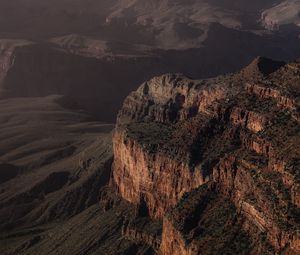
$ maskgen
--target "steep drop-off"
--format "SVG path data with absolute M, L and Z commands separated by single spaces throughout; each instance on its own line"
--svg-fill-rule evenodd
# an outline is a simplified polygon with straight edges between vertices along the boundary
M 162 222 L 162 233 L 159 247 L 155 241 L 156 252 L 163 255 L 224 254 L 300 254 L 299 189 L 300 143 L 300 96 L 300 62 L 286 64 L 258 58 L 253 63 L 238 73 L 206 80 L 192 80 L 178 74 L 169 74 L 153 78 L 127 97 L 118 116 L 117 126 L 113 136 L 114 154 L 112 184 L 120 195 L 136 207 L 136 215 Z M 133 228 L 128 233 L 137 233 Z
M 119 113 L 113 137 L 114 161 L 111 154 L 110 137 L 111 125 L 100 123 L 81 110 L 69 99 L 59 96 L 7 99 L 1 100 L 0 193 L 0 215 L 3 220 L 0 225 L 0 254 L 102 254 L 109 255 L 158 254 L 162 255 L 231 254 L 300 254 L 299 220 L 300 208 L 299 87 L 299 61 L 287 64 L 257 57 L 248 67 L 237 73 L 206 80 L 193 80 L 179 74 L 168 74 L 153 78 L 127 97 Z

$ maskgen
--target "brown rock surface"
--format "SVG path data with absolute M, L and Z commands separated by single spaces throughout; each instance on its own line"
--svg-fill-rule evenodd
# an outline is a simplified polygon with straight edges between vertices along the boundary
M 181 75 L 169 74 L 155 78 L 145 83 L 127 98 L 118 116 L 118 121 L 113 140 L 114 147 L 113 182 L 122 197 L 137 207 L 138 214 L 143 213 L 151 218 L 163 220 L 162 236 L 159 254 L 279 254 L 300 253 L 299 240 L 300 220 L 299 202 L 300 130 L 299 123 L 295 117 L 299 115 L 299 63 L 295 62 L 282 67 L 277 63 L 270 67 L 260 66 L 273 63 L 256 59 L 250 66 L 239 73 L 207 80 L 191 80 Z M 148 239 L 145 235 L 128 228 L 125 235 Z M 254 77 L 248 74 L 250 69 L 261 74 Z M 281 77 L 286 77 L 284 82 Z

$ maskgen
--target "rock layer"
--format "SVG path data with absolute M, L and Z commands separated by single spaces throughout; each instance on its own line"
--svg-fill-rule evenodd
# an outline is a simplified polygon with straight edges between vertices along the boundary
M 290 73 L 290 67 L 278 65 L 278 69 L 267 76 L 263 74 L 255 77 L 256 81 L 243 71 L 237 74 L 206 80 L 191 80 L 181 75 L 165 75 L 146 82 L 126 99 L 118 117 L 118 121 L 113 140 L 114 147 L 113 182 L 121 196 L 137 207 L 137 214 L 164 221 L 159 254 L 258 254 L 270 254 L 300 252 L 299 239 L 299 170 L 300 162 L 299 133 L 300 129 L 296 117 L 299 112 L 299 95 L 295 88 L 300 87 L 296 72 Z M 127 229 L 126 235 L 145 236 L 133 230 Z M 291 78 L 283 84 L 280 77 L 287 75 Z M 299 63 L 288 64 L 299 69 Z M 289 81 L 294 83 L 289 86 Z
M 159 153 L 151 155 L 144 151 L 142 146 L 131 140 L 126 140 L 125 134 L 116 132 L 114 136 L 114 153 L 119 156 L 114 160 L 114 170 L 113 177 L 121 196 L 132 203 L 141 204 L 145 202 L 147 206 L 147 212 L 152 216 L 156 218 L 162 218 L 167 209 L 175 205 L 185 192 L 188 192 L 201 185 L 205 182 L 205 178 L 200 171 L 192 171 L 190 166 L 187 163 L 179 162 Z

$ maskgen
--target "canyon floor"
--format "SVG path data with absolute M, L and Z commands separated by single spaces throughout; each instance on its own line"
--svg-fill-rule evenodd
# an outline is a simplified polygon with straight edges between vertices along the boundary
M 0 101 L 1 144 L 0 149 L 0 254 L 20 254 L 135 254 L 141 252 L 147 254 L 153 249 L 147 245 L 139 245 L 122 237 L 122 229 L 125 217 L 129 218 L 133 215 L 134 209 L 129 203 L 117 196 L 114 191 L 107 187 L 111 174 L 111 166 L 113 158 L 111 136 L 114 125 L 100 122 L 80 108 L 74 101 L 63 96 L 49 96 L 45 97 L 4 99 Z M 99 199 L 102 195 L 114 202 L 113 208 L 105 210 L 106 204 L 99 204 Z

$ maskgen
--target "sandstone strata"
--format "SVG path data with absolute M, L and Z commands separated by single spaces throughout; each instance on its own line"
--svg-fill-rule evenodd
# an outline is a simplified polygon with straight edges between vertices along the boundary
M 113 165 L 112 182 L 121 196 L 135 206 L 137 214 L 163 221 L 161 241 L 127 226 L 124 230 L 124 236 L 146 242 L 161 254 L 249 254 L 274 254 L 294 252 L 300 253 L 299 218 L 300 193 L 299 168 L 300 164 L 299 131 L 299 124 L 295 118 L 299 112 L 299 96 L 295 88 L 300 86 L 297 71 L 290 74 L 290 67 L 278 67 L 278 70 L 254 81 L 245 74 L 245 70 L 238 74 L 198 81 L 188 79 L 181 75 L 164 75 L 145 83 L 126 99 L 118 117 L 118 121 L 113 140 L 115 157 Z M 283 85 L 281 78 L 288 72 L 291 81 L 298 81 L 298 84 L 288 85 L 288 80 Z

